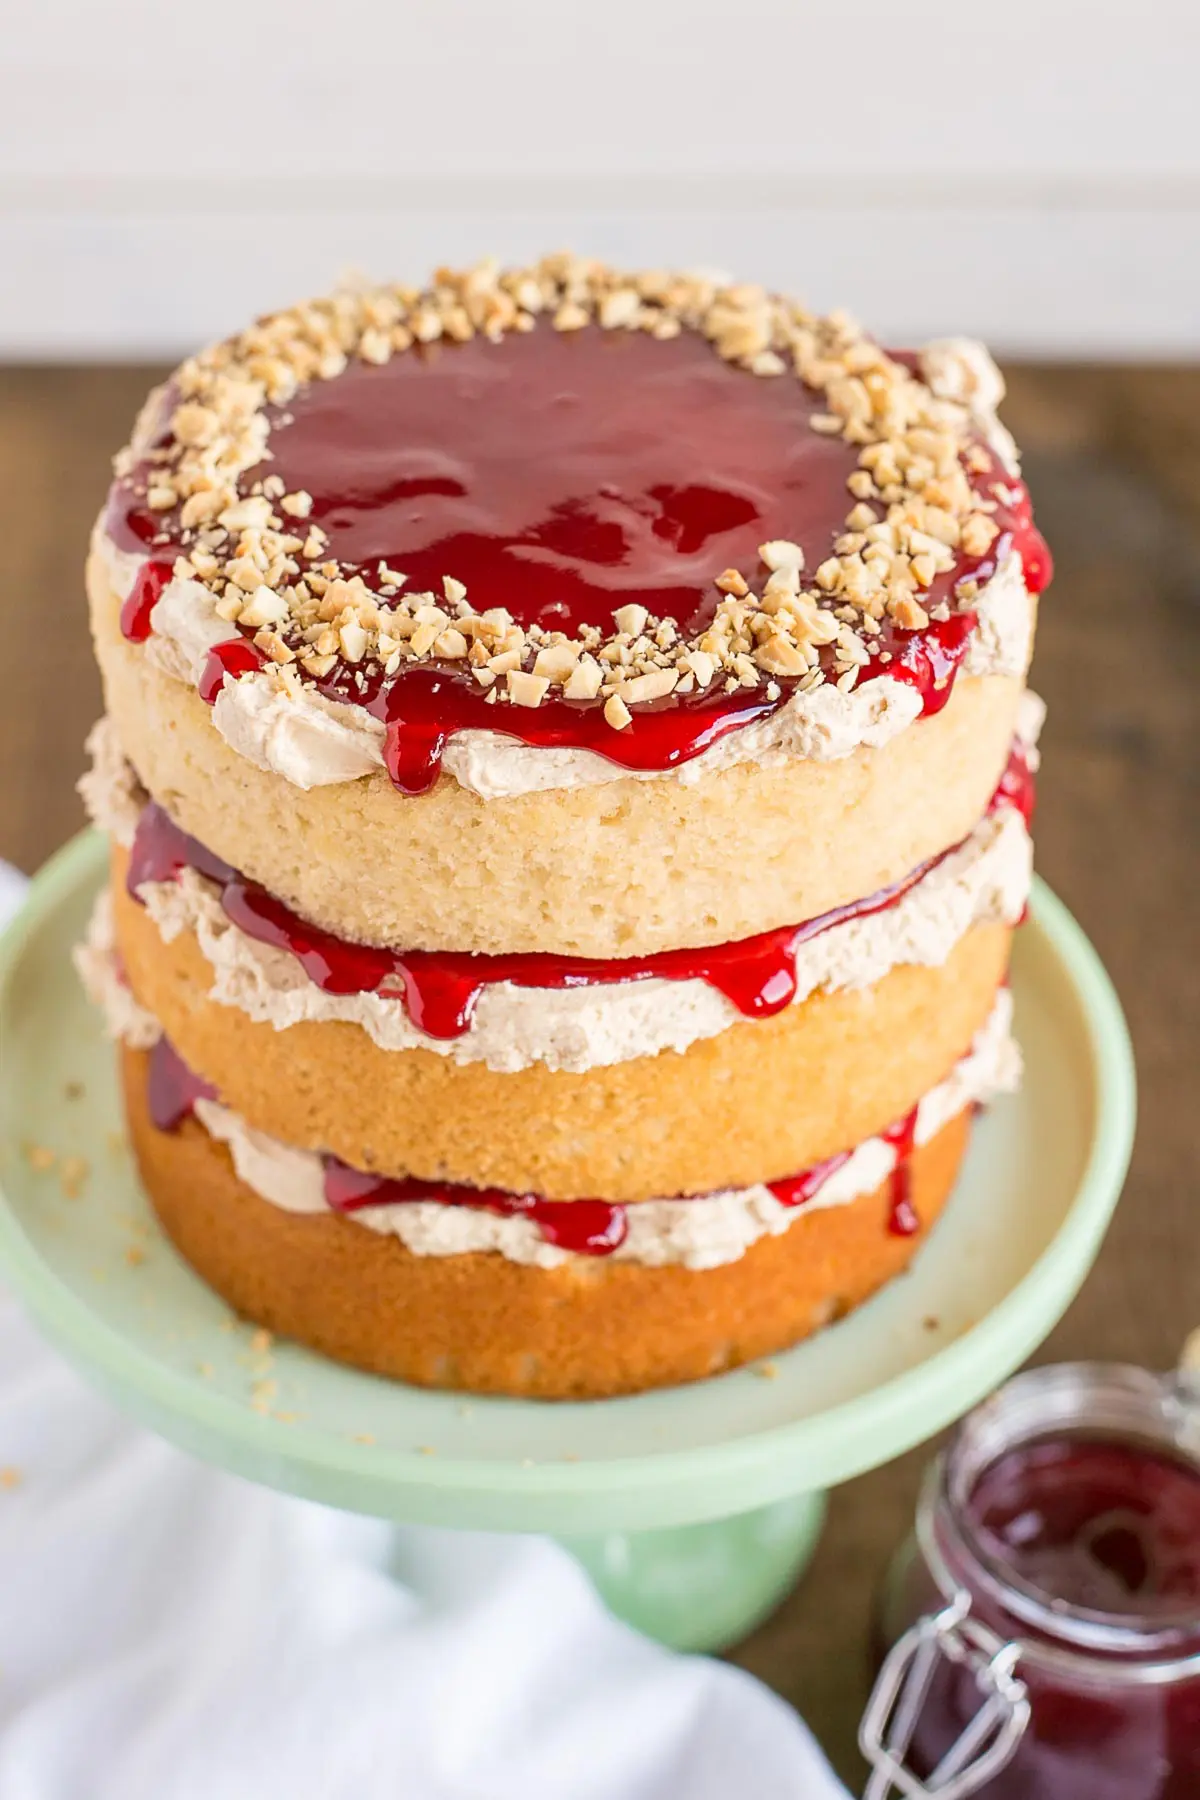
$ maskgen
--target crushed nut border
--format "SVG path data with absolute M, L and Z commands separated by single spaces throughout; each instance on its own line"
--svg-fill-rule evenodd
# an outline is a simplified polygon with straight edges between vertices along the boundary
M 438 269 L 429 287 L 357 286 L 278 312 L 184 362 L 176 373 L 168 442 L 128 447 L 116 460 L 117 477 L 128 480 L 144 464 L 148 508 L 177 517 L 175 576 L 198 581 L 212 594 L 218 616 L 247 633 L 285 679 L 329 677 L 341 662 L 359 687 L 423 662 L 465 667 L 487 699 L 534 709 L 549 696 L 597 703 L 613 730 L 629 729 L 636 706 L 721 685 L 728 692 L 765 686 L 767 700 L 779 699 L 781 678 L 810 691 L 828 679 L 849 691 L 871 659 L 885 619 L 910 632 L 949 612 L 946 602 L 927 610 L 928 589 L 963 556 L 983 557 L 997 536 L 996 505 L 972 484 L 995 466 L 964 400 L 937 393 L 840 310 L 821 317 L 760 287 L 660 271 L 624 273 L 592 260 L 558 253 L 530 268 L 502 270 L 490 260 L 463 271 Z M 416 345 L 532 331 L 544 320 L 555 330 L 638 330 L 663 341 L 694 330 L 724 359 L 760 379 L 798 378 L 824 397 L 810 427 L 858 447 L 844 529 L 806 582 L 804 548 L 786 539 L 760 545 L 762 580 L 754 587 L 735 569 L 716 573 L 714 617 L 694 642 L 636 603 L 616 608 L 609 634 L 588 625 L 574 635 L 519 625 L 503 606 L 476 611 L 462 582 L 446 573 L 441 594 L 405 592 L 405 574 L 379 563 L 373 584 L 328 556 L 328 538 L 309 518 L 313 500 L 268 471 L 245 487 L 241 478 L 262 465 L 270 437 L 266 405 L 284 405 L 306 382 L 337 379 L 353 358 L 378 366 Z

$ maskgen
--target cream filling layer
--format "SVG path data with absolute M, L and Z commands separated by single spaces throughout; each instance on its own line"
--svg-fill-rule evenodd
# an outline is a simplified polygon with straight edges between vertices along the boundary
M 331 995 L 312 983 L 290 952 L 257 942 L 227 919 L 215 885 L 189 868 L 175 881 L 140 884 L 139 895 L 167 943 L 186 930 L 194 933 L 213 974 L 209 997 L 279 1031 L 304 1021 L 353 1023 L 385 1051 L 424 1049 L 462 1064 L 478 1062 L 503 1073 L 538 1065 L 574 1073 L 688 1046 L 744 1019 L 731 1001 L 701 977 L 673 980 L 657 977 L 571 989 L 531 988 L 501 981 L 482 988 L 469 1029 L 454 1039 L 431 1037 L 412 1024 L 402 999 L 371 993 Z M 941 965 L 967 930 L 986 923 L 1016 924 L 1028 900 L 1033 848 L 1020 813 L 1002 807 L 982 820 L 970 836 L 886 910 L 834 924 L 796 947 L 796 1004 L 814 993 L 867 987 L 900 964 Z M 140 808 L 135 775 L 120 750 L 109 722 L 101 721 L 89 740 L 95 763 L 81 785 L 92 817 L 126 846 L 131 843 Z M 1023 719 L 1031 758 L 1041 704 L 1031 695 Z
M 876 676 L 845 694 L 829 682 L 809 694 L 798 690 L 769 717 L 733 730 L 699 756 L 668 770 L 628 770 L 584 748 L 527 745 L 498 731 L 469 729 L 454 734 L 446 744 L 441 767 L 461 785 L 485 800 L 627 780 L 669 780 L 691 785 L 719 771 L 748 762 L 770 768 L 796 760 L 835 761 L 861 747 L 880 748 L 919 718 L 922 704 L 914 686 L 887 676 Z M 212 709 L 213 724 L 235 754 L 304 790 L 356 780 L 383 768 L 384 725 L 360 708 L 330 701 L 308 685 L 287 684 L 278 668 L 271 667 L 236 678 L 226 676 Z M 1026 588 L 1021 557 L 1013 552 L 981 591 L 963 672 L 971 676 L 998 675 L 1023 678 L 1031 656 L 1034 609 Z M 173 579 L 151 613 L 153 632 L 143 652 L 166 676 L 197 687 L 210 648 L 239 634 L 216 615 L 213 595 L 195 580 Z M 126 598 L 142 560 L 120 551 L 98 527 L 94 544 L 117 596 Z
M 692 1199 L 664 1198 L 628 1204 L 626 1237 L 610 1260 L 652 1267 L 679 1266 L 699 1271 L 738 1260 L 759 1238 L 781 1235 L 805 1213 L 851 1203 L 878 1188 L 896 1166 L 897 1150 L 881 1137 L 871 1137 L 858 1146 L 802 1207 L 787 1207 L 764 1185 L 719 1191 Z M 417 1200 L 362 1208 L 349 1216 L 350 1222 L 399 1239 L 411 1253 L 425 1257 L 494 1252 L 514 1262 L 546 1269 L 595 1260 L 549 1244 L 530 1218 L 497 1215 L 480 1208 Z M 322 1159 L 256 1130 L 236 1113 L 216 1101 L 197 1100 L 194 1113 L 209 1134 L 228 1147 L 237 1176 L 261 1198 L 287 1212 L 312 1216 L 328 1216 Z M 1005 987 L 969 1050 L 945 1079 L 920 1099 L 913 1141 L 923 1145 L 964 1108 L 1016 1089 L 1021 1076 L 1020 1051 L 1011 1033 L 1012 998 Z M 89 995 L 104 1008 L 109 1033 L 146 1049 L 161 1033 L 156 1021 L 132 997 L 116 975 L 100 914 L 75 958 Z
M 110 893 L 104 888 L 97 897 L 84 938 L 72 951 L 72 961 L 86 994 L 102 1015 L 107 1033 L 112 1040 L 140 1050 L 151 1049 L 162 1034 L 158 1020 L 135 997 L 121 975 L 116 948 Z

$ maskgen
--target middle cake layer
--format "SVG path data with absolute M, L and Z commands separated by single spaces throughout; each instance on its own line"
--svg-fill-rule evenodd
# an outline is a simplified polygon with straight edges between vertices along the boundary
M 701 1192 L 789 1174 L 861 1140 L 908 1111 L 960 1058 L 991 1010 L 1009 958 L 1010 927 L 1000 922 L 969 929 L 940 966 L 897 966 L 871 987 L 811 996 L 771 1018 L 739 1023 L 680 1052 L 668 1050 L 575 1074 L 536 1065 L 510 1073 L 455 1061 L 427 1050 L 385 1051 L 357 1024 L 308 1021 L 281 1030 L 210 998 L 213 972 L 193 932 L 183 931 L 166 943 L 149 913 L 127 893 L 119 852 L 112 899 L 117 949 L 134 997 L 159 1020 L 184 1059 L 255 1127 L 297 1147 L 328 1150 L 357 1167 L 568 1198 L 598 1193 L 618 1201 Z
M 630 961 L 387 950 L 328 936 L 183 832 L 167 810 L 150 799 L 106 722 L 92 736 L 96 767 L 83 785 L 91 812 L 114 836 L 112 897 L 92 933 L 102 961 L 111 948 L 134 1000 L 158 1020 L 187 1063 L 254 1128 L 299 1149 L 328 1151 L 359 1169 L 571 1199 L 599 1193 L 616 1202 L 701 1193 L 784 1176 L 845 1150 L 905 1113 L 957 1063 L 991 1011 L 1030 886 L 1029 818 L 1040 703 L 1027 695 L 1008 765 L 981 819 L 961 842 L 913 869 L 889 869 L 890 887 L 762 937 Z

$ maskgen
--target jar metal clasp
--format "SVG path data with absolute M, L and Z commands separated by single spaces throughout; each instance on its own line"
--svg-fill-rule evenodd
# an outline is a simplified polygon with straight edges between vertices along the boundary
M 918 1800 L 966 1800 L 1008 1763 L 1029 1723 L 1030 1707 L 1025 1683 L 1015 1673 L 1021 1646 L 1004 1640 L 971 1615 L 971 1595 L 960 1589 L 940 1612 L 924 1616 L 897 1641 L 883 1663 L 859 1728 L 859 1747 L 872 1769 L 863 1800 L 890 1800 L 893 1795 Z M 906 1764 L 914 1730 L 940 1660 L 967 1668 L 980 1692 L 980 1707 L 931 1774 L 921 1780 Z

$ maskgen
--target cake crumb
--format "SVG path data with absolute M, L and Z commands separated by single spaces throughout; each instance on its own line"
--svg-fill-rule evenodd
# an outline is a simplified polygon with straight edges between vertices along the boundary
M 27 1161 L 35 1172 L 46 1172 L 53 1168 L 57 1160 L 57 1153 L 47 1146 L 31 1142 L 24 1145 L 24 1153 Z
M 126 1263 L 131 1267 L 138 1267 L 146 1262 L 146 1252 L 140 1245 L 132 1244 L 126 1247 L 124 1255 Z
M 274 1341 L 272 1333 L 263 1328 L 259 1328 L 254 1331 L 250 1341 L 250 1349 L 252 1354 L 256 1356 L 265 1356 L 270 1355 Z
M 377 1442 L 373 1433 L 358 1433 L 353 1436 L 351 1441 L 359 1444 L 368 1445 L 373 1445 Z
M 24 1479 L 22 1471 L 17 1467 L 10 1465 L 0 1467 L 0 1489 L 11 1491 L 19 1487 Z
M 771 1361 L 758 1363 L 754 1367 L 754 1374 L 762 1379 L 771 1380 L 778 1379 L 779 1371 L 777 1364 Z
M 432 1457 L 437 1454 L 435 1447 L 428 1445 L 417 1445 L 417 1451 L 419 1455 Z
M 930 1315 L 925 1317 L 922 1322 L 923 1327 L 926 1331 L 933 1332 L 940 1329 L 940 1320 L 935 1316 Z
M 78 1198 L 88 1178 L 90 1171 L 90 1165 L 85 1157 L 74 1155 L 63 1158 L 59 1166 L 59 1174 L 60 1184 L 65 1197 L 72 1199 Z
M 208 1380 L 212 1378 L 214 1374 L 214 1366 L 209 1362 L 203 1361 L 197 1364 L 197 1374 L 203 1379 Z
M 70 1080 L 64 1084 L 63 1092 L 65 1098 L 69 1101 L 75 1101 L 83 1097 L 85 1091 L 84 1084 L 77 1080 Z

